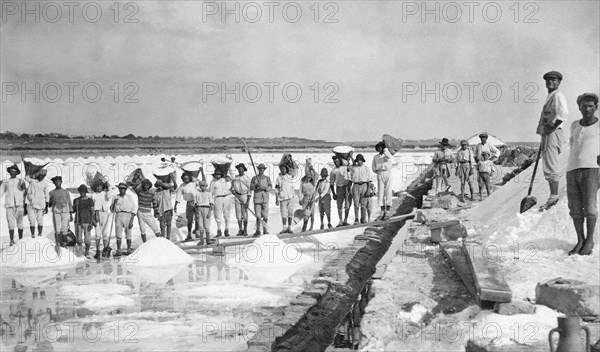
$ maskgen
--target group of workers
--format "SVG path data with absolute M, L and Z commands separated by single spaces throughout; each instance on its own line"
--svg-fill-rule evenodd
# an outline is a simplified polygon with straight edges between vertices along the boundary
M 265 175 L 266 165 L 258 164 L 256 176 L 249 178 L 245 164 L 235 165 L 238 174 L 233 178 L 216 169 L 209 185 L 202 169 L 202 179 L 198 180 L 184 171 L 181 185 L 175 189 L 175 182 L 155 181 L 153 190 L 151 181 L 147 179 L 135 184 L 122 182 L 111 189 L 105 181 L 91 185 L 92 193 L 88 196 L 88 186 L 82 185 L 78 188 L 79 196 L 72 202 L 69 192 L 62 188 L 62 179 L 60 175 L 52 178 L 55 189 L 49 190 L 45 168 L 22 179 L 17 177 L 21 172 L 16 164 L 6 168 L 11 177 L 1 184 L 0 193 L 4 195 L 10 243 L 14 244 L 15 227 L 21 240 L 23 236 L 23 216 L 29 217 L 31 236 L 41 236 L 43 229 L 43 217 L 51 207 L 56 242 L 65 246 L 70 221 L 74 221 L 78 245 L 85 243 L 85 255 L 88 256 L 91 242 L 91 230 L 95 228 L 96 257 L 100 257 L 100 239 L 107 248 L 110 234 L 115 227 L 117 254 L 121 253 L 121 233 L 125 232 L 127 252 L 131 251 L 131 234 L 134 218 L 138 217 L 142 241 L 146 242 L 146 225 L 157 235 L 170 239 L 173 213 L 177 213 L 177 205 L 186 201 L 187 241 L 200 239 L 199 245 L 215 243 L 210 234 L 210 219 L 213 212 L 217 225 L 216 237 L 230 237 L 229 224 L 231 210 L 234 206 L 239 230 L 236 236 L 248 236 L 248 212 L 252 213 L 256 219 L 255 237 L 268 233 L 268 208 L 270 193 L 274 191 L 280 211 L 283 227 L 281 233 L 290 233 L 294 216 L 292 201 L 295 196 L 295 178 L 297 171 L 293 164 L 280 163 L 278 176 L 273 184 L 269 176 Z M 390 172 L 394 165 L 394 159 L 389 147 L 383 141 L 374 146 L 377 152 L 369 169 L 363 154 L 334 155 L 332 171 L 324 167 L 318 175 L 311 160 L 307 159 L 301 183 L 299 201 L 303 211 L 303 231 L 313 230 L 315 205 L 319 210 L 322 230 L 326 226 L 323 218 L 327 217 L 327 227 L 331 228 L 331 200 L 336 202 L 340 226 L 350 225 L 347 218 L 354 203 L 354 224 L 370 222 L 371 197 L 376 194 L 381 211 L 378 221 L 391 217 L 392 193 Z M 595 114 L 598 107 L 598 95 L 584 92 L 576 101 L 583 118 L 571 123 L 570 152 L 566 176 L 569 209 L 578 238 L 577 244 L 568 254 L 590 255 L 594 244 L 593 237 L 597 219 L 597 193 L 600 186 L 600 124 Z M 493 144 L 487 142 L 489 134 L 481 133 L 481 143 L 472 151 L 466 140 L 461 141 L 461 149 L 454 155 L 449 149 L 449 139 L 443 138 L 438 149 L 433 156 L 435 193 L 449 189 L 448 177 L 455 162 L 454 171 L 461 181 L 461 198 L 465 200 L 465 187 L 469 186 L 471 202 L 473 198 L 472 178 L 477 171 L 480 199 L 484 188 L 490 194 L 492 190 L 490 180 L 499 151 Z M 558 202 L 559 174 L 558 155 L 562 152 L 564 136 L 562 128 L 568 114 L 565 95 L 558 89 L 563 77 L 559 72 L 551 71 L 543 76 L 549 93 L 543 107 L 536 132 L 542 136 L 540 151 L 543 162 L 544 174 L 550 189 L 550 196 L 540 210 L 547 210 Z M 137 202 L 128 192 L 128 188 L 137 194 Z M 372 172 L 376 174 L 377 188 L 372 180 Z M 172 199 L 175 192 L 175 204 Z

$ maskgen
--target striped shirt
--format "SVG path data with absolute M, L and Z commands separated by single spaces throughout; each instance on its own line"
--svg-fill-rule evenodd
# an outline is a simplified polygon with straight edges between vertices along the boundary
M 157 210 L 158 206 L 156 199 L 155 194 L 153 190 L 145 191 L 139 190 L 141 191 L 137 192 L 138 198 L 138 206 L 139 210 L 144 209 L 148 211 L 151 209 Z

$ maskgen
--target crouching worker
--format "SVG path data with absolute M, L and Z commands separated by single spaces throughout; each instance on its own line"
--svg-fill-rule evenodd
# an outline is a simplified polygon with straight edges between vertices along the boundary
M 170 238 L 173 214 L 173 206 L 171 194 L 173 187 L 173 183 L 166 183 L 159 179 L 155 184 L 156 189 L 155 196 L 156 196 L 157 210 L 156 214 L 159 221 L 161 234 L 169 240 Z
M 68 229 L 69 222 L 73 220 L 73 206 L 69 192 L 66 190 L 61 188 L 62 184 L 62 176 L 56 176 L 51 179 L 55 186 L 55 189 L 49 192 L 49 206 L 52 207 L 54 231 L 55 231 L 55 241 L 63 247 L 66 247 L 66 236 Z
M 88 189 L 86 185 L 82 184 L 78 188 L 79 195 L 81 196 L 73 200 L 74 217 L 74 221 L 77 228 L 77 244 L 82 245 L 82 234 L 83 236 L 83 243 L 85 243 L 84 257 L 88 258 L 91 241 L 91 230 L 93 226 L 94 210 L 94 200 L 87 196 Z
M 200 191 L 195 194 L 196 217 L 198 220 L 198 229 L 200 240 L 198 244 L 199 246 L 204 244 L 204 239 L 207 245 L 214 243 L 214 240 L 210 239 L 210 219 L 211 213 L 214 209 L 214 202 L 212 193 L 207 190 L 208 186 L 207 182 L 203 180 L 199 182 L 200 187 Z
M 125 232 L 127 247 L 127 253 L 131 253 L 131 240 L 132 236 L 131 232 L 135 215 L 137 212 L 137 205 L 134 198 L 129 194 L 127 194 L 127 185 L 121 182 L 118 186 L 119 194 L 114 199 L 111 206 L 111 212 L 115 213 L 115 233 L 117 248 L 117 250 L 114 256 L 118 256 L 122 255 L 121 248 L 121 236 L 124 229 Z

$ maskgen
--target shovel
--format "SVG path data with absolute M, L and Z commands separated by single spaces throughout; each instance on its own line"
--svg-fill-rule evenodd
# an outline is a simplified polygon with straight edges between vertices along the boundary
M 111 227 L 110 225 L 109 236 L 107 240 L 107 245 L 103 248 L 101 257 L 102 256 L 104 258 L 110 258 L 111 250 L 110 244 L 114 222 L 114 213 L 111 212 L 111 216 L 109 216 Z
M 522 200 L 520 204 L 520 214 L 525 212 L 537 204 L 537 199 L 531 195 L 532 190 L 535 179 L 536 173 L 540 158 L 542 149 L 544 142 L 543 144 L 543 140 L 539 148 L 534 167 L 533 173 L 528 191 L 528 195 L 524 198 Z

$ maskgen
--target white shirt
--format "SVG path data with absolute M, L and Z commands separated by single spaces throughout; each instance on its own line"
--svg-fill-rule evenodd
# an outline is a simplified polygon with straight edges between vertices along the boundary
M 498 158 L 500 156 L 500 152 L 495 146 L 488 142 L 485 144 L 479 143 L 476 147 L 476 153 L 477 160 L 481 160 L 482 158 L 481 156 L 482 152 L 486 151 L 491 154 L 490 155 L 490 160 L 494 158 Z
M 593 124 L 589 126 L 581 126 L 580 119 L 571 123 L 570 152 L 567 168 L 567 172 L 579 168 L 599 168 L 596 158 L 600 153 L 600 121 L 597 121 Z
M 113 186 L 109 191 L 93 192 L 89 195 L 94 201 L 94 211 L 109 212 L 110 210 L 111 200 L 118 194 L 118 190 Z
M 10 178 L 2 183 L 0 190 L 0 197 L 5 194 L 5 207 L 16 207 L 23 206 L 25 197 L 25 183 L 22 179 L 18 178 Z
M 25 179 L 29 182 L 29 186 L 27 189 L 26 204 L 30 205 L 33 209 L 43 209 L 46 207 L 46 203 L 49 202 L 49 197 L 50 187 L 48 181 L 44 179 L 40 181 L 36 179 L 33 179 L 26 175 Z
M 284 175 L 279 175 L 276 180 L 276 187 L 278 190 L 278 196 L 279 200 L 286 200 L 291 199 L 295 196 L 294 188 L 294 184 L 293 177 L 288 174 Z
M 554 126 L 555 122 L 558 120 L 565 122 L 568 118 L 568 114 L 567 101 L 565 95 L 558 89 L 550 93 L 549 93 L 544 104 L 536 132 L 538 134 L 544 134 L 544 126 Z M 558 128 L 562 127 L 561 123 Z
M 176 194 L 176 201 L 180 203 L 184 200 L 188 202 L 193 201 L 195 194 L 199 192 L 198 191 L 197 186 L 195 182 L 189 182 L 188 184 L 184 183 L 180 185 L 177 189 Z
M 392 163 L 393 157 L 387 148 L 384 148 L 383 153 L 384 154 L 379 154 L 379 153 L 373 157 L 372 165 L 372 169 L 374 173 L 376 173 L 390 170 L 392 167 Z

